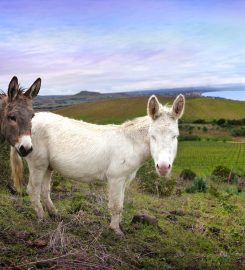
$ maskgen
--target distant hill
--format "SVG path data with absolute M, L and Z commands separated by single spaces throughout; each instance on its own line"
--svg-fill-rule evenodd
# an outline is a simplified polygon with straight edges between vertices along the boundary
M 98 92 L 85 91 L 81 91 L 73 96 L 78 97 L 89 97 L 93 96 L 91 97 L 103 96 L 103 94 Z
M 143 90 L 127 92 L 109 93 L 104 93 L 88 91 L 84 90 L 74 95 L 60 95 L 42 96 L 38 96 L 34 101 L 34 108 L 42 110 L 56 110 L 64 107 L 82 103 L 119 98 L 128 97 L 140 97 L 149 96 L 153 94 L 160 96 L 175 96 L 181 92 L 187 96 L 195 97 L 199 97 L 205 92 L 219 91 L 228 90 L 232 91 L 233 90 L 241 90 L 243 86 L 238 86 L 234 85 L 232 86 L 208 87 L 194 87 L 172 88 L 163 89 L 147 90 Z
M 34 101 L 34 108 L 40 110 L 55 110 L 64 107 L 82 103 L 89 102 L 94 102 L 99 100 L 103 100 L 121 97 L 127 96 L 127 94 L 123 93 L 113 93 L 103 94 L 98 92 L 82 91 L 74 95 L 60 95 L 42 96 L 38 96 Z

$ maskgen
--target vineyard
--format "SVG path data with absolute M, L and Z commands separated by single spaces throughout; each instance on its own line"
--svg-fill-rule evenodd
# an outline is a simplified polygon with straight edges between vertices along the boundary
M 222 165 L 241 174 L 245 174 L 245 143 L 228 142 L 210 141 L 193 141 L 189 142 L 180 142 L 177 157 L 174 166 L 174 172 L 180 173 L 184 169 L 188 168 L 200 175 L 210 175 L 213 170 L 216 166 Z

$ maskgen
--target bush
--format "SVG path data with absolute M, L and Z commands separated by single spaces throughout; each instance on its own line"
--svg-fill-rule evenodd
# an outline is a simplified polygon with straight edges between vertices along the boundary
M 203 128 L 203 132 L 207 132 L 208 130 L 208 128 L 204 126 Z
M 215 168 L 212 173 L 211 178 L 212 176 L 212 180 L 217 180 L 222 182 L 226 182 L 231 181 L 229 182 L 234 182 L 236 179 L 237 178 L 235 173 L 230 169 L 224 166 L 220 166 L 222 165 L 215 167 Z
M 226 193 L 231 194 L 237 195 L 243 191 L 237 187 L 227 187 L 225 190 Z
M 142 190 L 148 193 L 150 193 L 156 195 L 160 197 L 166 196 L 170 196 L 175 188 L 176 182 L 174 179 L 168 179 L 163 177 L 159 177 L 155 171 L 155 169 L 152 165 L 148 163 L 139 170 L 139 178 L 138 176 L 139 181 L 139 185 Z
M 220 119 L 219 119 L 216 121 L 217 125 L 222 126 L 224 126 L 226 122 L 226 120 L 222 118 Z
M 193 123 L 198 124 L 206 124 L 206 120 L 202 119 L 196 119 L 198 120 L 194 120 Z
M 208 187 L 206 179 L 202 177 L 195 177 L 194 181 L 191 186 L 186 187 L 185 191 L 188 193 L 204 192 L 205 193 L 207 191 Z
M 186 169 L 182 170 L 182 171 L 179 176 L 181 180 L 186 180 L 184 181 L 188 180 L 192 180 L 196 177 L 196 173 L 194 172 L 190 169 Z
M 241 136 L 245 136 L 245 128 L 235 128 L 231 130 L 231 135 L 237 137 Z
M 245 125 L 245 119 L 243 118 L 244 119 L 239 119 L 227 120 L 227 124 L 230 125 Z
M 186 136 L 179 136 L 179 139 L 177 140 L 182 141 L 199 141 L 202 139 L 198 136 L 194 135 L 188 135 Z

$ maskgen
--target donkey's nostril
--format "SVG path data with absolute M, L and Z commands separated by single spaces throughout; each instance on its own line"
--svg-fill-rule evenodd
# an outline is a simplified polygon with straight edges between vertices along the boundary
M 18 154 L 19 152 L 20 156 L 24 157 L 28 155 L 28 154 L 32 152 L 33 148 L 32 147 L 26 150 L 24 146 L 21 146 L 18 150 Z
M 171 167 L 171 165 L 169 163 L 168 169 L 172 168 Z
M 159 169 L 159 165 L 157 163 L 156 167 Z

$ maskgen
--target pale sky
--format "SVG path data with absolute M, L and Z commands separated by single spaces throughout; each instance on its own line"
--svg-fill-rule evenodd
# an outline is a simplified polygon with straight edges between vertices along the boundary
M 109 0 L 0 0 L 0 88 L 6 90 L 8 84 L 13 75 L 17 75 L 22 86 L 27 87 L 38 77 L 42 77 L 42 88 L 40 94 L 72 94 L 84 90 L 106 92 L 116 92 L 137 90 L 225 84 L 245 84 L 245 1 L 227 1 L 207 0 L 203 1 L 171 0 Z

